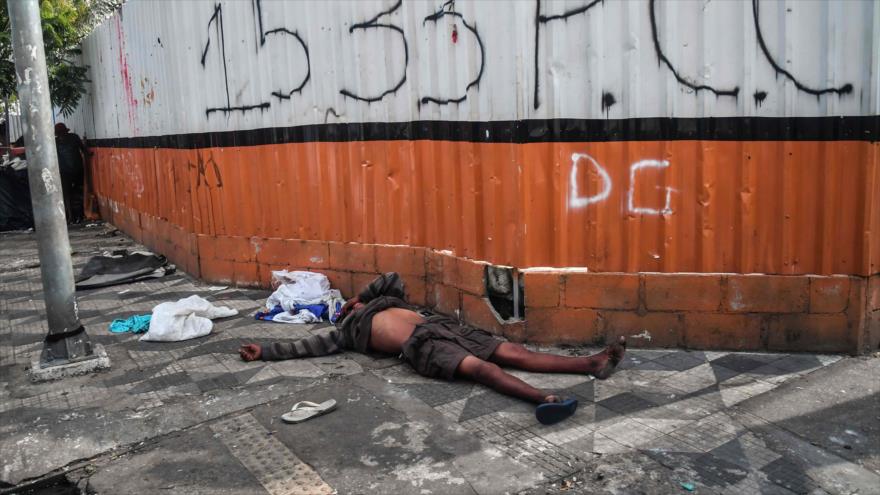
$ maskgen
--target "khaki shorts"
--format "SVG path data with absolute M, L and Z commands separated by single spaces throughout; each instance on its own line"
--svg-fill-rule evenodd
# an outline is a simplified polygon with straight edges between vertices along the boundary
M 403 345 L 403 354 L 406 359 L 419 374 L 428 377 L 441 377 L 448 380 L 452 380 L 459 365 L 465 357 L 471 355 L 486 361 L 503 341 L 485 331 L 461 324 L 451 319 L 444 319 L 440 321 L 431 321 L 418 325 L 411 336 Z

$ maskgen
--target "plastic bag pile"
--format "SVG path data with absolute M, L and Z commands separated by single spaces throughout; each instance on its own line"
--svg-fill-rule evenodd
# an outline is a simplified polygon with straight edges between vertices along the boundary
M 277 288 L 268 298 L 266 304 L 266 311 L 259 312 L 255 315 L 256 319 L 285 323 L 310 323 L 319 322 L 326 319 L 332 323 L 335 322 L 335 313 L 346 303 L 338 289 L 331 289 L 329 279 L 323 274 L 314 272 L 281 270 L 272 272 L 273 287 Z

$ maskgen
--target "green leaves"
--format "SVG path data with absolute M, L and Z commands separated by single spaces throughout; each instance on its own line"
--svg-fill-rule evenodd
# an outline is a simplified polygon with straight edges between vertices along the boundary
M 85 83 L 89 82 L 87 75 L 89 68 L 86 66 L 78 66 L 74 64 L 65 62 L 61 62 L 48 66 L 50 90 L 53 105 L 59 108 L 62 114 L 67 118 L 76 110 L 78 102 L 81 96 L 86 93 Z
M 88 67 L 78 65 L 77 61 L 80 51 L 78 46 L 82 38 L 88 34 L 92 18 L 88 0 L 41 0 L 40 5 L 43 33 L 52 104 L 59 108 L 64 116 L 68 116 L 74 112 L 82 95 L 86 93 L 85 85 L 88 81 Z M 0 70 L 0 96 L 14 99 L 17 90 L 9 19 L 6 2 L 2 1 L 0 5 Z

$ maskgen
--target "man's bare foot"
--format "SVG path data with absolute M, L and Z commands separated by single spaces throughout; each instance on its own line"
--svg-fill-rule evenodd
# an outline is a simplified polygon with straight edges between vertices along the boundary
M 601 380 L 607 379 L 613 372 L 624 356 L 626 348 L 626 340 L 625 336 L 620 336 L 618 341 L 606 347 L 606 349 L 591 357 L 593 360 L 590 374 Z

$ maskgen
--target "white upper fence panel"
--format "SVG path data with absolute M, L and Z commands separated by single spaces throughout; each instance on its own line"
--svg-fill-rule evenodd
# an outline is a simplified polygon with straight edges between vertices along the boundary
M 414 0 L 300 1 L 244 0 L 131 0 L 84 41 L 84 62 L 91 66 L 86 128 L 90 137 L 111 138 L 280 127 L 337 122 L 401 122 L 421 120 L 479 121 L 568 118 L 582 119 L 668 117 L 794 117 L 880 115 L 880 0 L 458 0 L 453 2 Z

